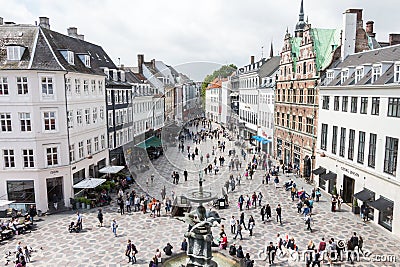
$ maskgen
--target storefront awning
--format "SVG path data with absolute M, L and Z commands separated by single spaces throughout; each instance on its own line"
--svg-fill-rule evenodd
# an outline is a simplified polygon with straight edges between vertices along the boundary
M 123 169 L 124 169 L 124 166 L 107 166 L 99 170 L 100 173 L 113 174 L 117 173 Z
M 369 190 L 364 188 L 363 190 L 355 194 L 354 195 L 355 198 L 364 202 L 367 201 L 374 201 L 375 195 L 375 193 Z
M 0 200 L 0 207 L 8 205 L 15 202 L 15 201 L 4 200 Z
M 380 198 L 370 203 L 369 202 L 369 207 L 370 206 L 380 211 L 384 211 L 388 209 L 393 209 L 394 203 L 393 205 L 393 201 L 391 201 L 383 197 L 380 197 Z
M 161 139 L 157 138 L 158 137 L 153 136 L 142 142 L 136 145 L 136 147 L 138 147 L 146 149 L 150 147 L 159 147 L 163 144 L 161 144 Z
M 312 171 L 314 173 L 312 174 L 319 175 L 326 173 L 326 169 L 320 166 L 318 168 Z
M 252 138 L 259 142 L 263 143 L 261 144 L 266 144 L 272 142 L 272 141 L 260 136 L 252 136 Z
M 80 189 L 89 189 L 94 188 L 100 185 L 106 181 L 106 179 L 94 178 L 87 178 L 74 185 L 73 188 Z
M 328 172 L 330 173 L 321 174 L 320 177 L 321 178 L 325 180 L 335 180 L 337 176 L 337 174 L 330 171 Z

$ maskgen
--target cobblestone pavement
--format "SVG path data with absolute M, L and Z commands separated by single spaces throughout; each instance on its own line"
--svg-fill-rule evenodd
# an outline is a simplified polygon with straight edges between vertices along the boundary
M 33 247 L 32 262 L 27 266 L 128 266 L 124 251 L 127 239 L 132 239 L 139 251 L 136 266 L 148 266 L 149 259 L 154 255 L 157 248 L 162 249 L 169 241 L 174 247 L 174 251 L 178 251 L 187 226 L 163 212 L 161 217 L 153 219 L 149 215 L 136 212 L 119 215 L 114 200 L 111 205 L 103 208 L 105 227 L 97 227 L 96 209 L 83 211 L 83 231 L 77 234 L 67 232 L 68 224 L 76 219 L 72 212 L 48 216 L 42 221 L 37 223 L 38 229 L 30 233 L 14 237 L 11 241 L 2 241 L 2 255 L 9 251 L 13 251 L 18 241 Z M 395 255 L 396 260 L 400 260 L 400 248 L 399 241 L 386 231 L 370 222 L 365 223 L 358 217 L 351 213 L 349 207 L 344 207 L 342 212 L 331 213 L 329 196 L 324 194 L 320 202 L 314 204 L 314 224 L 312 233 L 306 231 L 303 217 L 297 214 L 296 203 L 291 201 L 289 194 L 282 188 L 275 188 L 273 184 L 265 185 L 261 183 L 262 171 L 258 170 L 252 180 L 242 179 L 241 185 L 233 192 L 229 193 L 229 208 L 218 211 L 221 217 L 227 218 L 224 222 L 229 242 L 233 237 L 229 228 L 229 218 L 233 215 L 237 218 L 240 214 L 237 207 L 237 200 L 240 194 L 246 195 L 261 191 L 264 195 L 263 204 L 270 203 L 274 210 L 278 203 L 282 205 L 283 213 L 283 226 L 273 221 L 262 224 L 258 206 L 245 211 L 247 221 L 250 214 L 254 216 L 256 223 L 252 237 L 244 230 L 243 240 L 235 240 L 236 245 L 242 245 L 245 252 L 249 252 L 256 261 L 254 266 L 269 266 L 267 261 L 257 261 L 259 253 L 264 247 L 265 243 L 271 241 L 275 242 L 277 233 L 294 237 L 301 251 L 305 248 L 309 240 L 313 240 L 317 245 L 322 237 L 347 240 L 354 231 L 364 238 L 364 248 L 372 252 L 372 257 L 379 255 Z M 190 161 L 174 147 L 170 147 L 164 156 L 154 161 L 154 168 L 138 177 L 138 185 L 134 185 L 137 191 L 142 189 L 159 198 L 161 189 L 164 185 L 169 196 L 172 190 L 178 195 L 183 194 L 189 189 L 197 186 L 199 160 Z M 218 175 L 205 175 L 205 189 L 210 190 L 216 194 L 221 194 L 221 189 L 231 173 L 224 166 Z M 307 191 L 311 191 L 311 185 L 305 184 L 302 179 L 281 175 L 281 184 L 290 178 L 294 178 L 299 188 L 304 187 Z M 302 263 L 289 261 L 285 258 L 276 260 L 276 266 L 306 266 Z M 363 260 L 354 266 L 400 266 L 395 263 L 374 263 Z M 200 145 L 201 154 L 211 153 L 212 144 L 217 142 L 210 140 Z M 180 186 L 173 185 L 170 176 L 173 170 L 180 170 Z M 109 225 L 114 217 L 119 222 L 118 236 L 114 237 Z M 148 185 L 144 182 L 152 173 L 156 174 L 155 182 Z M 189 182 L 184 182 L 182 172 L 185 167 L 189 172 Z M 346 262 L 340 262 L 336 266 L 351 266 Z M 225 157 L 232 144 L 228 141 Z M 219 229 L 213 228 L 214 236 L 218 235 Z M 2 256 L 1 266 L 6 263 L 6 258 Z M 212 208 L 208 203 L 207 208 Z

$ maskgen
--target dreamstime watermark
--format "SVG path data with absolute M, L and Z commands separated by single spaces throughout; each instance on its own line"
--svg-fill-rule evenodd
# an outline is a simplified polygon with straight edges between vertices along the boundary
M 340 249 L 340 252 L 336 251 L 329 252 L 325 250 L 319 253 L 319 259 L 320 261 L 359 262 L 389 262 L 393 263 L 397 261 L 396 255 L 386 254 L 373 254 L 369 249 L 364 249 L 361 253 L 355 250 Z M 313 250 L 297 251 L 285 248 L 269 251 L 267 246 L 262 250 L 260 250 L 255 258 L 255 261 L 266 261 L 273 258 L 275 260 L 285 261 L 286 260 L 289 262 L 306 262 L 309 260 L 313 261 L 316 252 L 312 251 Z

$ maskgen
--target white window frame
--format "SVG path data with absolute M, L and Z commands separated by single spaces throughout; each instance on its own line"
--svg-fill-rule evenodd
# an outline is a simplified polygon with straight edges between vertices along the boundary
M 101 149 L 104 150 L 106 147 L 105 139 L 105 135 L 103 133 L 100 138 L 101 145 Z
M 88 55 L 84 55 L 84 65 L 88 68 L 92 67 L 91 66 L 90 56 Z
M 87 95 L 89 94 L 89 81 L 88 79 L 84 79 L 83 82 L 83 86 L 84 94 Z
M 46 111 L 42 111 L 42 115 L 43 129 L 44 132 L 55 132 L 58 130 L 57 123 L 57 112 L 54 110 L 50 110 Z M 49 125 L 49 129 L 46 129 L 46 120 L 49 120 L 48 125 Z M 54 120 L 54 123 L 52 123 L 52 120 Z M 54 126 L 54 130 L 53 128 L 52 126 Z
M 103 84 L 104 86 L 103 80 L 99 80 L 98 82 L 98 86 L 99 94 L 102 95 L 104 90 Z
M 77 112 L 77 123 L 78 125 L 82 125 L 83 121 L 82 114 L 82 109 L 78 109 Z
M 91 155 L 92 155 L 92 141 L 91 139 L 87 139 L 86 145 L 87 149 L 86 148 L 88 156 Z
M 382 74 L 382 65 L 380 64 L 374 64 L 372 68 L 372 76 L 371 83 L 375 83 L 379 78 Z
M 92 94 L 96 94 L 96 80 L 91 80 L 91 88 Z
M 67 113 L 67 122 L 68 128 L 73 128 L 74 124 L 74 111 L 72 110 L 68 110 Z
M 57 145 L 53 146 L 46 146 L 44 149 L 45 161 L 46 167 L 52 167 L 59 166 L 60 164 L 59 150 L 59 146 Z M 51 164 L 50 165 L 48 160 L 49 158 L 50 155 L 52 157 L 51 162 Z M 54 155 L 57 157 L 55 159 L 56 163 L 54 163 Z M 56 150 L 54 154 L 54 149 Z M 50 152 L 49 150 L 50 148 Z
M 94 125 L 95 123 L 96 125 L 98 116 L 97 111 L 97 107 L 94 107 L 92 110 L 92 119 Z
M 342 69 L 341 74 L 341 84 L 343 84 L 349 77 L 349 69 L 345 68 L 347 69 Z
M 355 83 L 357 83 L 363 78 L 364 74 L 364 67 L 358 67 L 356 68 L 355 79 Z
M 25 48 L 21 46 L 7 46 L 7 60 L 13 61 L 17 61 L 21 60 L 23 54 L 25 50 Z
M 90 115 L 91 111 L 90 108 L 86 108 L 88 109 L 85 109 L 85 121 L 86 125 L 90 125 L 91 124 L 91 120 Z
M 17 94 L 20 95 L 27 95 L 29 92 L 28 82 L 28 78 L 25 76 L 19 76 L 21 77 L 16 77 L 17 90 Z
M 400 83 L 400 62 L 397 62 L 394 66 L 394 82 L 396 83 Z
M 68 49 L 67 54 L 67 60 L 68 64 L 73 65 L 74 65 L 74 53 L 73 51 L 69 51 Z
M 20 112 L 19 115 L 20 124 L 20 128 L 21 132 L 31 132 L 32 130 L 32 123 L 30 113 L 26 112 Z
M 75 144 L 71 144 L 69 147 L 69 154 L 70 162 L 75 162 Z
M 0 131 L 3 132 L 11 132 L 12 130 L 12 117 L 11 113 L 3 112 L 1 113 L 0 114 Z
M 114 123 L 113 120 L 114 122 L 112 111 L 108 111 L 108 126 L 111 127 L 115 124 Z
M 84 145 L 83 141 L 79 141 L 81 142 L 78 142 L 78 157 L 79 159 L 83 159 L 85 156 Z
M 14 149 L 3 149 L 3 156 L 4 168 L 8 169 L 13 168 L 15 168 L 15 154 Z
M 99 151 L 99 137 L 95 136 L 97 137 L 94 137 L 94 153 L 95 153 Z
M 99 117 L 102 122 L 104 119 L 104 108 L 102 105 L 99 109 Z
M 9 89 L 8 78 L 6 77 L 0 77 L 0 96 L 7 95 L 9 95 Z
M 41 93 L 42 97 L 49 98 L 53 98 L 55 94 L 55 88 L 54 77 L 48 76 L 41 76 L 40 79 L 41 87 L 40 85 L 41 91 Z
M 35 167 L 34 154 L 34 153 L 33 149 L 22 149 L 23 169 L 24 168 L 33 168 Z M 24 166 L 27 164 L 29 166 Z
M 79 95 L 81 94 L 81 80 L 79 79 L 74 79 L 75 85 L 75 93 Z

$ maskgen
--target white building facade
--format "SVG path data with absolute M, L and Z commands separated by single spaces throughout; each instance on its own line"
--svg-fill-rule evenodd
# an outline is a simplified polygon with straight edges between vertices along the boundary
M 400 58 L 399 45 L 380 49 L 364 52 L 349 56 L 334 69 L 328 70 L 327 77 L 319 89 L 320 95 L 319 118 L 318 125 L 317 162 L 314 174 L 319 176 L 319 186 L 328 192 L 340 194 L 345 202 L 352 206 L 364 204 L 370 211 L 369 217 L 373 222 L 400 237 L 400 213 L 398 207 L 400 203 L 400 182 L 398 149 L 400 136 L 400 63 L 395 61 Z
M 1 50 L 5 52 L 0 54 L 0 122 L 1 128 L 0 149 L 1 153 L 0 168 L 0 178 L 1 182 L 0 191 L 1 198 L 15 201 L 13 206 L 18 209 L 26 210 L 29 204 L 36 204 L 38 209 L 44 211 L 60 209 L 70 205 L 69 198 L 74 197 L 73 185 L 86 177 L 97 176 L 99 168 L 104 167 L 108 161 L 106 117 L 105 119 L 105 77 L 102 72 L 97 71 L 98 63 L 95 54 L 111 61 L 101 47 L 91 44 L 90 50 L 86 42 L 51 31 L 48 18 L 40 18 L 40 26 L 22 25 L 0 25 Z M 11 35 L 11 39 L 4 37 Z

